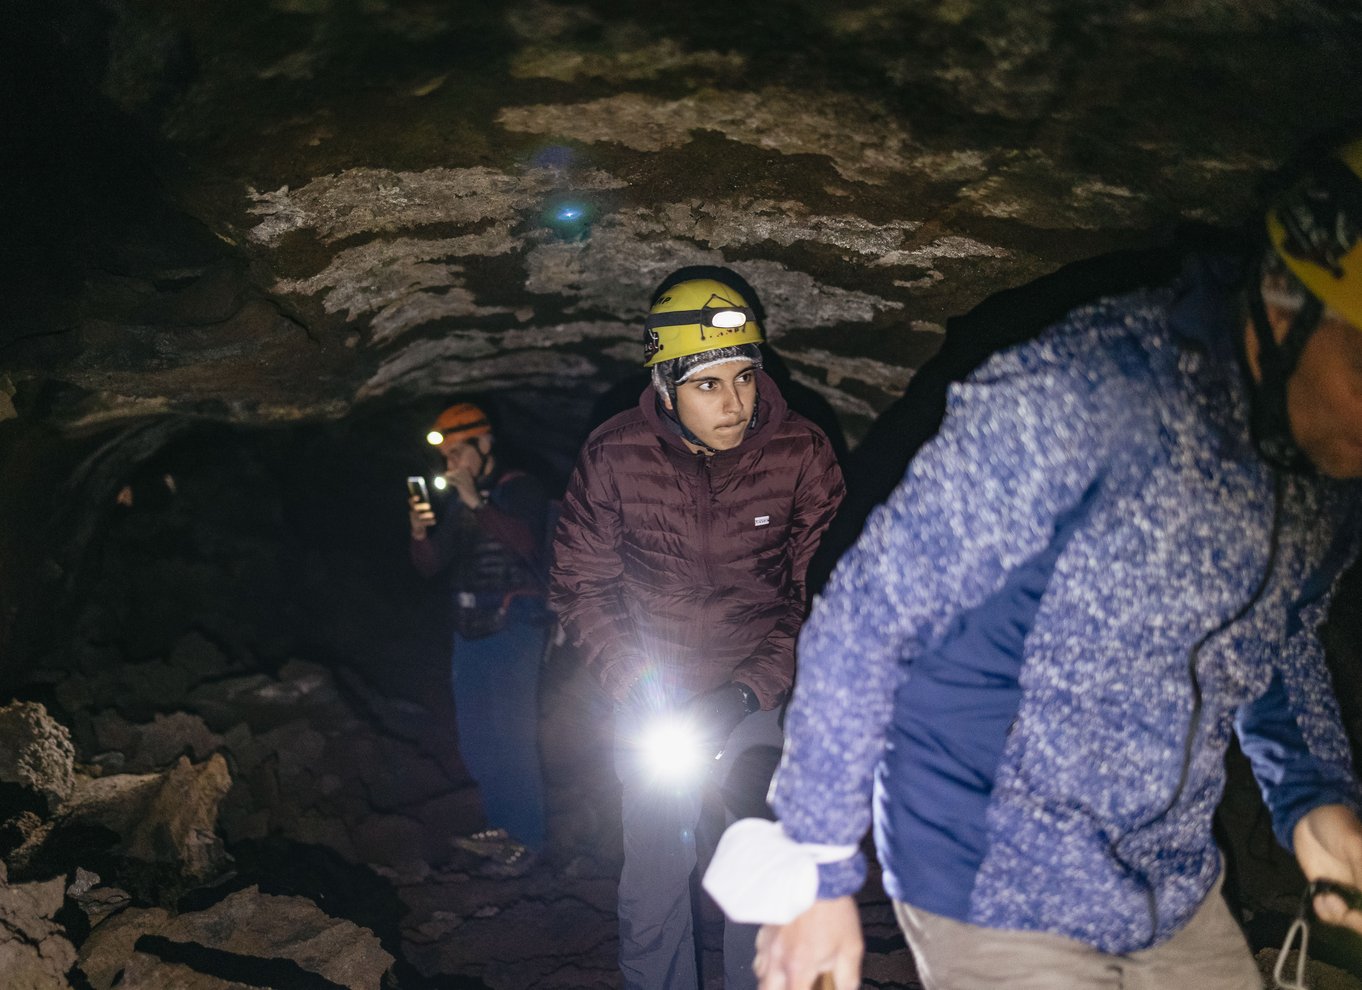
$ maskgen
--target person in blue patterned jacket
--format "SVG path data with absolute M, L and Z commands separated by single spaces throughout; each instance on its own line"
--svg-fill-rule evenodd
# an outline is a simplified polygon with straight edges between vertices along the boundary
M 1269 209 L 1265 247 L 1248 278 L 1211 263 L 1175 284 L 1080 307 L 1035 340 L 996 355 L 951 392 L 945 422 L 836 568 L 798 641 L 798 680 L 772 800 L 781 823 L 752 831 L 729 877 L 749 895 L 720 900 L 729 912 L 764 921 L 755 964 L 764 990 L 806 990 L 821 971 L 833 972 L 838 990 L 857 987 L 862 944 L 854 898 L 866 872 L 857 846 L 871 819 L 884 880 L 928 990 L 1193 986 L 1203 990 L 1261 986 L 1245 941 L 1219 894 L 1222 861 L 1211 832 L 1232 732 L 1253 764 L 1279 840 L 1294 852 L 1306 876 L 1362 886 L 1362 802 L 1317 635 L 1335 579 L 1356 554 L 1362 520 L 1362 210 L 1362 141 L 1322 159 Z M 1318 917 L 1362 931 L 1362 915 L 1331 893 L 1315 898 Z

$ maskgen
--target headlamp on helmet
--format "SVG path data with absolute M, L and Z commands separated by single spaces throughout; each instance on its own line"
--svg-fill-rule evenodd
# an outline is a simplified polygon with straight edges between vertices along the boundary
M 446 408 L 432 425 L 426 436 L 427 442 L 433 446 L 439 446 L 447 440 L 464 441 L 480 436 L 492 434 L 491 424 L 483 410 L 471 403 L 459 403 Z

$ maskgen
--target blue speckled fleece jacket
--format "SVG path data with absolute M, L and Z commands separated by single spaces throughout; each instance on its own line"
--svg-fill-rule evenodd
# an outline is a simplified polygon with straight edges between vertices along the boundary
M 1317 633 L 1336 577 L 1357 551 L 1359 485 L 1274 474 L 1253 451 L 1229 294 L 1206 276 L 1078 309 L 1038 339 L 995 356 L 950 393 L 946 420 L 836 569 L 798 639 L 799 674 L 772 801 L 787 834 L 799 842 L 857 844 L 873 815 L 877 848 L 890 896 L 947 917 L 982 926 L 1055 933 L 1117 954 L 1165 941 L 1192 917 L 1221 870 L 1210 822 L 1224 785 L 1223 757 L 1232 731 L 1250 758 L 1283 845 L 1304 813 L 1324 803 L 1360 804 Z M 865 879 L 860 856 L 820 868 L 820 897 L 852 893 Z

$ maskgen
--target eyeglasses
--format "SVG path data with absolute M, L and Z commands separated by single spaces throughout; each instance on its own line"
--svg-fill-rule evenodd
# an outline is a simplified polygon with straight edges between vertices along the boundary
M 1296 916 L 1289 928 L 1273 969 L 1273 977 L 1277 990 L 1309 990 L 1305 983 L 1305 975 L 1308 955 L 1310 924 L 1314 917 L 1314 897 L 1324 894 L 1332 894 L 1341 898 L 1349 910 L 1362 911 L 1362 892 L 1355 887 L 1331 880 L 1315 880 L 1309 882 L 1305 890 Z M 1287 957 L 1298 935 L 1300 941 L 1294 976 L 1290 982 L 1283 975 Z

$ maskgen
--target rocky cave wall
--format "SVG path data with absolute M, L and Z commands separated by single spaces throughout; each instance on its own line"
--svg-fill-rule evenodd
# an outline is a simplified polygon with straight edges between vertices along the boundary
M 0 702 L 15 700 L 7 728 L 57 760 L 37 777 L 0 751 L 8 898 L 0 907 L 0 948 L 37 945 L 38 972 L 150 987 L 185 969 L 263 986 L 294 965 L 334 985 L 463 980 L 470 986 L 610 986 L 611 788 L 569 656 L 554 675 L 545 720 L 559 741 L 551 786 L 560 871 L 508 896 L 450 853 L 447 834 L 477 825 L 477 801 L 453 750 L 441 589 L 418 582 L 405 566 L 401 476 L 430 468 L 418 438 L 429 417 L 454 395 L 485 396 L 528 462 L 559 484 L 589 426 L 638 391 L 639 318 L 656 283 L 682 265 L 727 266 L 755 288 L 784 388 L 844 445 L 855 508 L 836 535 L 840 546 L 931 425 L 939 384 L 992 348 L 1033 330 L 1073 301 L 1170 275 L 1182 245 L 1220 242 L 1249 212 L 1264 177 L 1310 136 L 1362 113 L 1362 15 L 1354 2 L 883 0 L 695 3 L 258 0 L 173 5 L 154 0 L 17 0 L 1 15 L 0 70 L 9 97 L 0 263 Z M 274 910 L 296 945 L 344 934 L 327 910 L 377 935 L 341 974 L 307 953 L 215 943 L 203 932 L 223 918 Z M 1362 725 L 1362 579 L 1352 576 L 1336 607 L 1329 635 L 1346 714 Z M 1251 891 L 1265 945 L 1290 907 L 1290 868 L 1265 853 L 1250 801 L 1236 842 L 1265 863 Z M 888 911 L 873 902 L 871 985 L 908 985 Z M 549 912 L 560 951 L 529 957 L 498 917 L 541 926 Z

